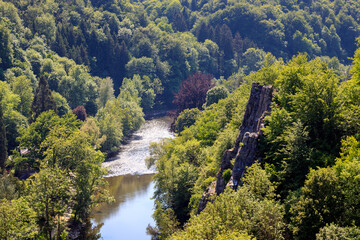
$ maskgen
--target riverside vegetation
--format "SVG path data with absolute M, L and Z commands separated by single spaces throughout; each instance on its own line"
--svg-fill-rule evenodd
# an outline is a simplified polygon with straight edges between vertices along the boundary
M 113 199 L 104 189 L 102 162 L 117 151 L 123 140 L 144 123 L 144 114 L 156 109 L 177 107 L 175 127 L 177 138 L 152 145 L 148 164 L 155 163 L 158 171 L 155 177 L 155 218 L 157 226 L 149 226 L 148 231 L 154 239 L 334 239 L 358 239 L 360 222 L 359 203 L 360 53 L 356 45 L 360 30 L 360 2 L 353 0 L 273 0 L 269 1 L 223 0 L 147 0 L 143 1 L 103 0 L 1 0 L 0 8 L 0 239 L 67 239 L 69 217 L 75 223 L 84 223 L 93 206 Z M 233 147 L 242 119 L 253 82 L 273 86 L 275 91 L 271 115 L 266 117 L 259 151 L 262 161 L 247 170 L 241 187 L 236 191 L 228 190 L 216 197 L 199 215 L 197 211 L 201 195 L 215 179 L 224 151 Z M 231 169 L 223 173 L 224 181 L 230 181 Z

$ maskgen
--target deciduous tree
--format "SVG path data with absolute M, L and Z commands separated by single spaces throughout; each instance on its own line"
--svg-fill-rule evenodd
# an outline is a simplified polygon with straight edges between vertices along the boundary
M 7 161 L 7 146 L 6 131 L 3 117 L 3 113 L 1 103 L 0 106 L 0 167 L 1 171 L 4 170 L 6 159 Z
M 186 80 L 182 82 L 179 91 L 174 96 L 174 102 L 177 106 L 179 112 L 189 108 L 196 108 L 201 109 L 206 100 L 206 93 L 213 85 L 211 81 L 212 77 L 210 74 L 196 73 L 187 78 Z

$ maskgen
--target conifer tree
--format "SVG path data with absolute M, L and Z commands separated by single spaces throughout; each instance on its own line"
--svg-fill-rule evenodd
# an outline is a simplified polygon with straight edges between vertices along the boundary
M 36 90 L 36 91 L 32 105 L 32 114 L 31 121 L 35 121 L 36 119 L 42 112 L 50 110 L 54 110 L 54 112 L 57 112 L 56 103 L 51 93 L 51 91 L 49 87 L 48 82 L 44 75 L 41 75 L 39 79 L 39 84 Z
M 64 40 L 62 33 L 62 25 L 58 26 L 56 33 L 56 40 L 54 46 L 55 51 L 62 57 L 66 56 L 67 54 L 67 49 L 68 49 L 65 43 L 66 39 Z
M 197 11 L 197 0 L 191 0 L 191 10 L 193 11 Z
M 0 103 L 0 167 L 2 171 L 4 168 L 7 157 L 7 146 L 6 131 L 3 116 L 2 107 Z
M 183 15 L 180 11 L 180 13 L 176 13 L 173 20 L 172 25 L 175 31 L 179 31 L 182 32 L 187 31 L 187 26 Z
M 224 51 L 225 59 L 229 59 L 233 58 L 233 40 L 232 33 L 229 27 L 225 24 L 220 28 L 219 41 L 219 43 L 218 44 L 220 49 Z
M 199 42 L 203 42 L 207 39 L 211 39 L 212 38 L 212 34 L 211 25 L 210 27 L 207 23 L 203 22 L 202 21 L 197 31 L 197 38 Z
M 6 69 L 10 67 L 11 67 L 12 63 L 13 55 L 13 50 L 11 47 L 11 41 L 10 32 L 8 28 L 3 24 L 0 24 L 0 66 L 2 69 Z
M 123 40 L 120 45 L 118 45 L 115 49 L 115 56 L 117 56 L 117 60 L 115 61 L 113 66 L 112 69 L 116 70 L 117 74 L 116 74 L 112 77 L 114 81 L 114 85 L 115 95 L 118 95 L 120 86 L 121 86 L 122 80 L 126 75 L 126 70 L 125 66 L 128 62 L 130 59 L 130 54 L 126 44 Z

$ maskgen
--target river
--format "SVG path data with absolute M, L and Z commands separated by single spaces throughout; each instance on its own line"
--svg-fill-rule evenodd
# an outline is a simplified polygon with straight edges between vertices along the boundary
M 172 119 L 168 117 L 156 118 L 158 119 L 147 120 L 139 130 L 135 132 L 127 144 L 123 146 L 118 155 L 103 164 L 104 167 L 108 168 L 108 175 L 105 177 L 109 184 L 107 188 L 112 196 L 115 198 L 115 202 L 111 204 L 104 204 L 94 209 L 92 213 L 92 222 L 96 225 L 103 224 L 100 230 L 101 237 L 105 240 L 116 240 L 120 239 L 135 240 L 150 239 L 151 237 L 146 234 L 146 227 L 150 224 L 154 226 L 154 221 L 151 216 L 153 212 L 154 203 L 151 198 L 154 191 L 154 186 L 152 179 L 155 172 L 154 166 L 148 169 L 145 163 L 145 159 L 149 154 L 149 146 L 151 142 L 157 142 L 164 138 L 173 138 L 174 136 L 169 130 Z

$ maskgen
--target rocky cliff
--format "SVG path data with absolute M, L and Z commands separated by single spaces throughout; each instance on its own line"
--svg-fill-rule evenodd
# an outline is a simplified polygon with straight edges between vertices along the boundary
M 273 93 L 273 86 L 263 86 L 256 83 L 253 83 L 250 96 L 246 108 L 242 124 L 239 130 L 239 134 L 236 140 L 234 148 L 228 150 L 224 153 L 219 171 L 217 175 L 217 179 L 216 184 L 212 184 L 203 195 L 199 205 L 199 212 L 204 209 L 209 198 L 216 193 L 217 194 L 224 192 L 226 185 L 230 185 L 236 189 L 241 184 L 241 180 L 243 176 L 247 166 L 251 166 L 254 162 L 258 160 L 258 142 L 262 133 L 261 130 L 264 127 L 263 122 L 265 116 L 269 115 L 271 111 L 271 104 Z M 228 169 L 232 169 L 232 176 L 228 184 L 223 180 L 223 172 Z M 231 163 L 234 158 L 235 160 L 234 164 Z

